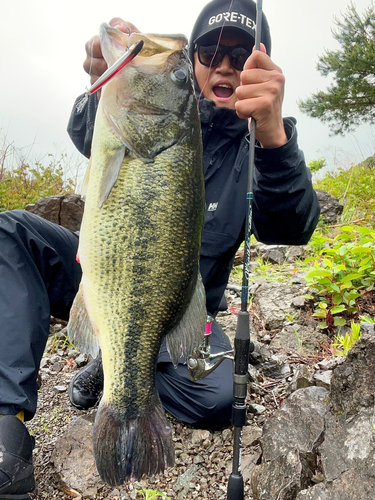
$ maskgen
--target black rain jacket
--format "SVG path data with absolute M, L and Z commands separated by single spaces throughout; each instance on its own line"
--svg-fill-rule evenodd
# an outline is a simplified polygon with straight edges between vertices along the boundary
M 207 310 L 214 316 L 218 310 L 226 287 L 236 251 L 244 239 L 244 233 L 247 204 L 246 199 L 248 171 L 248 121 L 239 119 L 234 109 L 216 107 L 213 102 L 203 98 L 199 101 L 203 146 L 203 164 L 205 183 L 205 222 L 202 234 L 200 268 L 206 292 Z M 271 149 L 256 148 L 255 159 L 253 217 L 252 231 L 258 241 L 268 244 L 300 245 L 308 242 L 314 230 L 319 217 L 320 210 L 318 201 L 312 186 L 310 172 L 306 166 L 303 153 L 298 147 L 295 119 L 286 117 L 284 124 L 288 140 L 282 147 Z M 90 97 L 88 102 L 82 111 L 78 112 L 75 103 L 68 126 L 68 132 L 73 142 L 81 153 L 89 158 L 97 103 L 96 95 Z

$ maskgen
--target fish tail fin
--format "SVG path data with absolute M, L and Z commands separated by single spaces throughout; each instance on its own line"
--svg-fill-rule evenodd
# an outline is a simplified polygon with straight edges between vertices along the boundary
M 143 475 L 149 476 L 163 472 L 166 466 L 174 466 L 174 447 L 172 437 L 172 431 L 165 416 L 163 408 L 160 402 L 150 408 L 141 416 L 127 419 L 122 411 L 102 401 L 98 409 L 95 421 L 93 437 L 94 454 L 98 471 L 102 480 L 112 486 L 118 486 L 131 479 L 139 480 Z

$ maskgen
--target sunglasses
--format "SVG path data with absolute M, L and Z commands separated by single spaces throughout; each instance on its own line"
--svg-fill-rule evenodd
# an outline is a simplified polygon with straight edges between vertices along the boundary
M 220 64 L 224 57 L 228 54 L 230 62 L 233 68 L 237 70 L 242 71 L 245 63 L 247 59 L 251 54 L 252 49 L 240 45 L 232 47 L 217 44 L 211 45 L 196 45 L 197 51 L 198 59 L 201 64 L 207 67 L 214 67 Z

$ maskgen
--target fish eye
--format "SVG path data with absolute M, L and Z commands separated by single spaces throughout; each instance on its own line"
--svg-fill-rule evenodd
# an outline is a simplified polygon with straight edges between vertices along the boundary
M 172 71 L 171 76 L 172 81 L 177 84 L 182 84 L 187 83 L 188 79 L 188 75 L 186 71 L 183 69 L 179 68 Z

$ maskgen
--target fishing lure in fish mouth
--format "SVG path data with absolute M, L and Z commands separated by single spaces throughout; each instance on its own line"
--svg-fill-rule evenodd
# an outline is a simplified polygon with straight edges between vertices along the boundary
M 91 95 L 97 91 L 113 77 L 140 52 L 144 43 L 142 39 L 132 45 L 111 67 L 107 69 L 97 81 L 88 89 L 87 94 Z
M 143 40 L 139 40 L 139 41 L 130 46 L 130 48 L 110 67 L 104 72 L 101 76 L 87 91 L 81 100 L 76 105 L 77 112 L 81 112 L 85 105 L 90 95 L 94 94 L 96 92 L 111 79 L 140 52 L 144 44 Z

